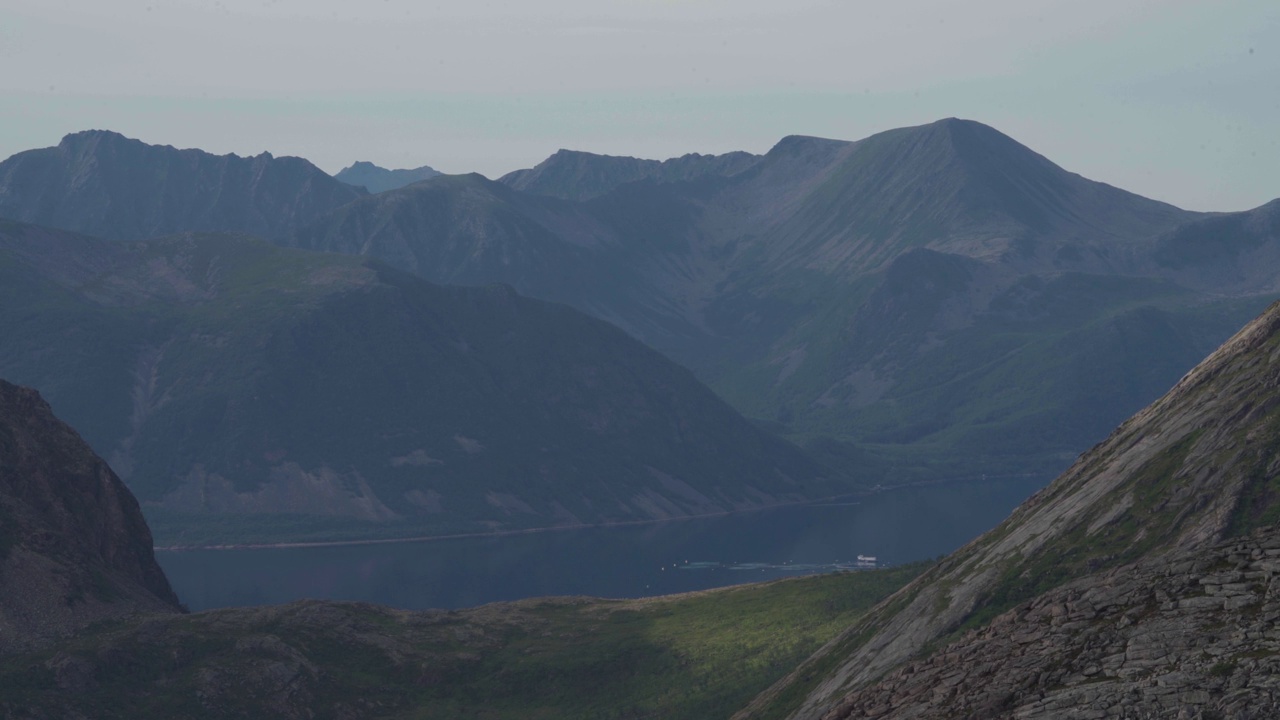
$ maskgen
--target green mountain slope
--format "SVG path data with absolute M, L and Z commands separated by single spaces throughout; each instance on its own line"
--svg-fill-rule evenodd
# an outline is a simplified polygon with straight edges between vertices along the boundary
M 1276 486 L 1280 461 L 1280 402 L 1280 307 L 1277 303 L 1202 362 L 1162 398 L 1124 423 L 1106 440 L 1081 457 L 1067 472 L 1016 510 L 1006 522 L 962 548 L 881 605 L 739 716 L 818 718 L 913 657 L 927 655 L 962 630 L 985 627 L 995 616 L 1075 579 L 1135 561 L 1146 561 L 1169 553 L 1202 551 L 1222 540 L 1274 525 L 1280 516 L 1280 496 Z
M 36 387 L 114 466 L 142 501 L 162 544 L 472 532 L 553 525 L 658 519 L 765 505 L 839 491 L 800 450 L 755 428 L 682 369 L 613 327 L 560 305 L 524 299 L 507 288 L 446 288 L 360 258 L 281 250 L 256 240 L 228 236 L 191 235 L 133 244 L 110 243 L 29 226 L 0 227 L 0 325 L 8 341 L 0 349 L 0 373 Z

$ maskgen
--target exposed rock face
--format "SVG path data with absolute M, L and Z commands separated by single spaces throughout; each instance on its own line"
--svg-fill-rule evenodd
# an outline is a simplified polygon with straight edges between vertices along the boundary
M 94 130 L 67 135 L 57 147 L 25 151 L 0 163 L 0 217 L 80 232 L 110 239 L 140 239 L 187 231 L 234 231 L 274 238 L 364 194 L 360 190 L 335 180 L 304 159 L 292 157 L 215 155 L 198 150 L 149 145 L 109 131 Z
M 0 653 L 16 650 L 67 635 L 96 620 L 143 613 L 178 612 L 178 601 L 153 555 L 151 535 L 133 496 L 103 461 L 97 457 L 72 429 L 59 421 L 36 391 L 0 381 Z
M 860 718 L 1015 719 L 1022 720 L 1130 718 L 1264 718 L 1280 716 L 1280 589 L 1280 530 L 1274 527 L 1246 538 L 1230 540 L 1209 548 L 1141 562 L 1075 581 L 997 617 L 986 629 L 974 631 L 923 660 L 905 665 L 874 685 L 855 694 L 823 717 L 832 720 Z
M 1190 552 L 1277 522 L 1280 512 L 1280 304 L 1274 305 L 1188 374 L 1168 394 L 1118 428 L 1109 439 L 1081 457 L 1072 468 L 1017 509 L 1003 524 L 957 551 L 878 608 L 741 714 L 744 718 L 781 714 L 816 719 L 962 627 L 982 626 L 994 616 L 1071 581 L 1099 571 L 1177 551 Z M 776 700 L 788 692 L 806 697 L 796 706 L 780 711 Z

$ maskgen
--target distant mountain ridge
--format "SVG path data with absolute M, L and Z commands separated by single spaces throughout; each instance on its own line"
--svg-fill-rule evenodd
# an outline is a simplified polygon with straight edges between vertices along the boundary
M 116 475 L 88 447 L 71 428 L 60 422 L 37 392 L 0 380 L 0 655 L 66 637 L 94 622 L 138 614 L 176 613 L 179 603 L 154 557 L 150 533 L 135 500 Z
M 522 298 L 506 287 L 445 288 L 364 258 L 286 250 L 244 237 L 194 234 L 136 243 L 114 243 L 26 225 L 0 225 L 0 373 L 38 387 L 112 464 L 142 501 L 163 544 L 288 539 L 320 539 L 495 530 L 671 518 L 793 501 L 844 489 L 798 449 L 754 427 L 678 366 L 616 329 L 564 306 Z
M 752 166 L 760 157 L 739 151 L 718 155 L 704 155 L 693 153 L 663 161 L 604 155 L 562 149 L 533 168 L 514 171 L 499 178 L 499 182 L 521 191 L 568 200 L 585 201 L 608 193 L 624 184 L 641 181 L 666 182 L 686 181 L 705 176 L 732 176 Z
M 895 479 L 1017 471 L 1055 472 L 1133 410 L 1148 402 L 1268 302 L 1278 276 L 1266 262 L 1249 263 L 1250 283 L 1197 276 L 1197 266 L 1173 267 L 1157 259 L 1180 228 L 1213 219 L 1081 178 L 980 122 L 949 119 L 918 127 L 893 130 L 854 142 L 792 136 L 731 174 L 708 173 L 682 180 L 587 184 L 593 192 L 541 190 L 549 198 L 504 191 L 480 178 L 432 182 L 352 203 L 296 233 L 288 242 L 309 249 L 377 255 L 440 283 L 508 282 L 527 295 L 564 302 L 609 321 L 687 365 L 741 411 L 803 437 L 837 436 L 841 443 L 822 445 L 834 461 L 868 446 Z M 573 183 L 615 166 L 615 159 L 563 151 L 547 160 L 539 177 Z M 533 174 L 507 176 L 502 183 L 536 192 Z M 1280 246 L 1273 234 L 1251 240 L 1265 253 Z M 561 200 L 595 194 L 584 203 Z
M 693 371 L 739 411 L 814 448 L 830 462 L 872 467 L 889 483 L 1013 472 L 1053 473 L 1164 388 L 1280 293 L 1280 240 L 1271 205 L 1245 214 L 1192 213 L 1078 176 L 985 124 L 951 118 L 921 126 L 892 130 L 853 142 L 798 136 L 785 137 L 765 155 L 689 156 L 659 163 L 562 151 L 538 166 L 494 182 L 477 175 L 435 177 L 337 206 L 272 238 L 277 244 L 376 257 L 438 283 L 507 283 L 522 294 L 567 304 L 616 325 Z
M 411 169 L 387 169 L 366 161 L 358 161 L 334 175 L 335 179 L 352 186 L 362 187 L 371 193 L 378 193 L 396 189 L 423 180 L 440 175 L 440 172 L 429 166 L 423 166 Z
M 277 237 L 361 196 L 364 192 L 339 182 L 302 158 L 275 157 L 268 153 L 246 158 L 150 145 L 107 131 L 93 130 L 67 135 L 58 146 L 19 153 L 0 163 L 0 217 L 119 240 L 141 239 L 186 231 L 228 231 L 249 233 L 268 238 Z

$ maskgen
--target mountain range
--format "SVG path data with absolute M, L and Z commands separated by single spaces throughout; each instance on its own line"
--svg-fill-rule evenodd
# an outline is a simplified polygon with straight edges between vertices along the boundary
M 520 297 L 508 287 L 441 287 L 372 259 L 282 249 L 245 236 L 190 234 L 140 242 L 111 242 L 34 226 L 0 223 L 0 374 L 37 387 L 113 466 L 144 504 L 162 544 L 192 544 L 471 532 L 656 519 L 721 512 L 837 493 L 843 486 L 797 448 L 749 423 L 682 368 L 618 330 L 564 306 Z
M 304 159 L 293 157 L 214 155 L 198 150 L 149 145 L 110 131 L 92 130 L 68 135 L 55 147 L 32 150 L 16 154 L 0 164 L 0 217 L 90 234 L 109 239 L 139 239 L 187 231 L 236 231 L 272 238 L 283 234 L 367 193 L 337 181 Z
M 1265 262 L 1278 247 L 1270 208 L 1219 216 L 1188 212 L 1074 175 L 989 127 L 969 121 L 946 120 L 850 142 L 791 136 L 731 174 L 712 171 L 678 180 L 601 183 L 616 170 L 617 159 L 561 152 L 540 165 L 537 176 L 559 179 L 543 187 L 518 174 L 494 183 L 476 175 L 438 179 L 346 205 L 282 241 L 299 247 L 382 257 L 439 283 L 507 282 L 524 294 L 563 302 L 612 322 L 691 369 L 739 410 L 833 460 L 872 453 L 890 482 L 981 473 L 1057 471 L 1124 417 L 1152 399 L 1277 295 L 1277 278 Z
M 1192 213 L 1075 175 L 990 127 L 972 121 L 949 119 L 848 142 L 793 135 L 763 154 L 692 155 L 661 162 L 566 151 L 495 182 L 478 175 L 440 176 L 366 196 L 298 159 L 222 156 L 151 146 L 99 131 L 68 136 L 59 147 L 22 153 L 0 164 L 0 214 L 113 239 L 210 229 L 209 197 L 247 198 L 280 212 L 270 227 L 229 211 L 216 229 L 257 234 L 278 245 L 372 257 L 433 282 L 477 286 L 503 282 L 522 295 L 562 303 L 615 325 L 687 368 L 737 410 L 771 433 L 783 435 L 841 474 L 884 484 L 1007 473 L 1053 475 L 1127 416 L 1151 400 L 1280 293 L 1275 203 L 1245 213 Z M 255 163 L 260 177 L 299 178 L 268 199 L 248 175 L 206 170 Z M 106 211 L 87 214 L 68 177 L 93 191 Z M 219 194 L 199 193 L 202 204 L 175 190 L 214 181 L 224 185 Z M 170 177 L 165 184 L 120 181 L 130 175 Z M 58 182 L 31 183 L 34 171 Z

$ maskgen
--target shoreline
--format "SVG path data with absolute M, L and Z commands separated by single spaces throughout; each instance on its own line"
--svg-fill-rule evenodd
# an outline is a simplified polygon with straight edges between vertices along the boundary
M 635 526 L 711 518 L 789 507 L 821 503 L 843 498 L 864 497 L 877 491 L 868 491 L 862 493 L 848 494 L 765 505 L 755 507 L 663 518 L 572 524 L 481 532 L 456 533 L 437 535 L 346 540 L 224 544 L 214 545 L 185 545 L 153 546 L 153 552 L 177 552 L 207 550 L 289 549 L 302 548 L 332 547 L 421 542 L 441 540 L 491 538 L 547 532 Z
M 253 543 L 238 543 L 211 545 L 181 545 L 153 546 L 153 552 L 178 552 L 220 550 L 294 549 L 392 544 L 462 539 L 496 538 L 547 532 L 638 526 L 727 516 L 789 507 L 828 504 L 834 501 L 869 497 L 884 492 L 956 482 L 1035 477 L 1036 474 L 986 475 L 978 478 L 920 481 L 891 486 L 877 486 L 863 491 L 753 507 L 665 518 L 585 523 L 482 532 L 455 533 L 439 535 L 344 540 Z

